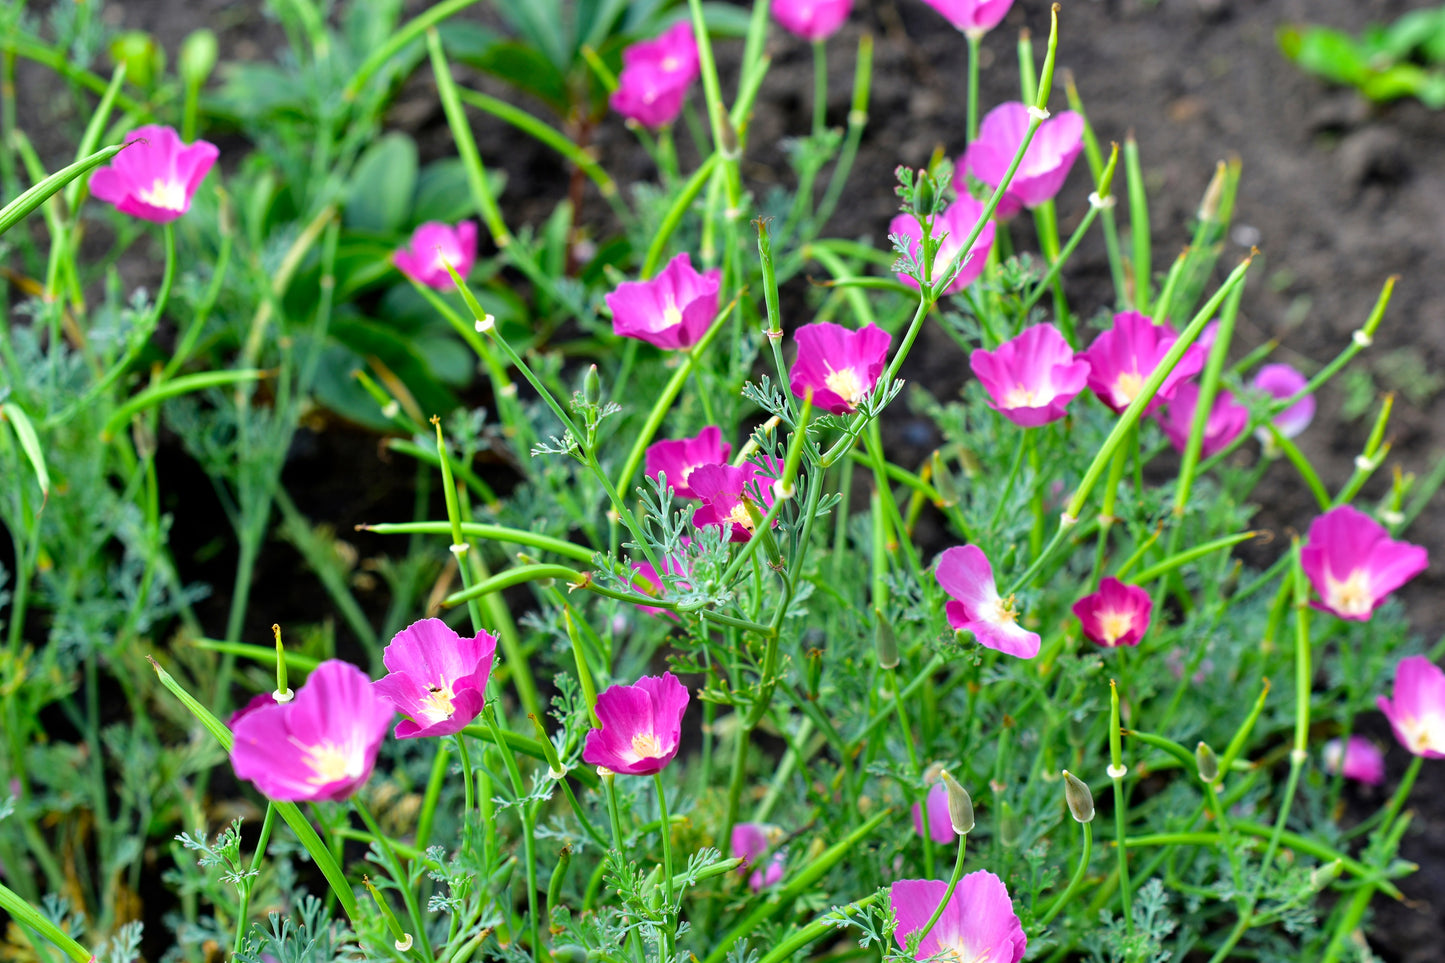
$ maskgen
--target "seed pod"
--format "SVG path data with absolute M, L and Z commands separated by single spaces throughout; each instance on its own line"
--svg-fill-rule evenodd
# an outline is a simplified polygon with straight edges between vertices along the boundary
M 975 827 L 975 814 L 969 793 L 945 770 L 940 776 L 947 792 L 947 802 L 950 822 L 954 832 L 960 835 L 967 835 Z
M 1201 741 L 1197 745 L 1195 752 L 1196 764 L 1201 779 L 1206 783 L 1215 783 L 1219 777 L 1219 761 L 1217 756 L 1210 746 Z
M 1079 823 L 1089 823 L 1093 820 L 1095 813 L 1093 797 L 1088 785 L 1068 771 L 1062 771 L 1066 801 L 1072 815 Z

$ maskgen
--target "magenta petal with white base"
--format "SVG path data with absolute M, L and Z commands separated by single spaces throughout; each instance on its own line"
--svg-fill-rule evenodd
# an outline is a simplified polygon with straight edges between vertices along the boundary
M 648 281 L 624 282 L 604 298 L 613 315 L 613 327 L 616 334 L 645 341 L 665 349 L 691 348 L 706 332 L 717 312 L 721 272 L 718 268 L 700 274 L 692 267 L 689 255 L 685 252 L 674 257 L 656 277 Z
M 977 349 L 970 354 L 970 367 L 990 396 L 990 406 L 1021 427 L 1036 427 L 1063 418 L 1068 404 L 1086 387 L 1090 367 L 1088 361 L 1076 357 L 1063 335 L 1051 324 L 1040 324 L 1028 328 L 993 351 Z
M 1303 374 L 1287 364 L 1269 364 L 1261 367 L 1251 382 L 1251 387 L 1266 393 L 1277 400 L 1292 398 L 1307 386 L 1308 381 Z M 1294 438 L 1305 430 L 1312 420 L 1316 409 L 1316 403 L 1313 395 L 1305 395 L 1297 402 L 1274 417 L 1273 425 L 1285 438 Z M 1268 432 L 1261 428 L 1257 432 L 1262 440 L 1268 437 Z
M 956 629 L 969 631 L 986 647 L 1020 658 L 1032 658 L 1038 653 L 1041 640 L 1039 635 L 1018 625 L 1012 597 L 1006 600 L 999 596 L 990 564 L 982 550 L 972 544 L 948 549 L 942 553 L 936 568 L 936 580 L 954 600 L 947 603 L 945 611 L 950 625 Z
M 480 713 L 485 703 L 485 692 L 494 659 L 496 638 L 484 631 L 471 638 L 461 637 L 438 618 L 429 618 L 414 623 L 395 635 L 384 651 L 383 660 L 389 674 L 372 684 L 375 690 L 407 718 L 397 724 L 394 734 L 398 739 L 452 735 L 469 725 Z
M 947 788 L 940 779 L 932 785 L 926 796 L 928 822 L 927 833 L 934 843 L 943 844 L 955 842 L 957 835 L 953 829 L 949 813 Z M 921 837 L 925 834 L 923 823 L 923 804 L 915 803 L 912 807 L 913 821 L 916 833 Z
M 1083 118 L 1072 111 L 1064 111 L 1045 120 L 1037 130 L 995 211 L 997 217 L 1008 220 L 1024 208 L 1034 208 L 1052 199 L 1060 190 L 1083 145 Z M 1019 102 L 1006 102 L 994 108 L 982 119 L 978 138 L 966 148 L 955 169 L 953 185 L 960 197 L 968 195 L 967 174 L 995 190 L 1003 180 L 1026 134 L 1031 121 L 1028 107 Z
M 1080 620 L 1084 636 L 1103 647 L 1136 646 L 1149 627 L 1152 609 L 1152 599 L 1146 591 L 1136 586 L 1128 585 L 1111 576 L 1101 580 L 1098 590 L 1075 602 L 1071 610 Z
M 651 128 L 661 127 L 675 120 L 681 111 L 691 84 L 700 74 L 700 59 L 695 36 L 690 23 L 683 19 L 657 38 L 632 44 L 623 51 L 623 68 L 618 77 L 618 86 L 609 99 L 611 107 L 625 117 Z
M 768 457 L 769 466 L 766 470 L 751 462 L 742 466 L 720 465 L 707 465 L 696 468 L 691 477 L 692 487 L 703 504 L 693 513 L 693 524 L 699 526 L 713 525 L 726 527 L 730 541 L 745 542 L 750 539 L 757 522 L 748 508 L 749 501 L 760 518 L 768 512 L 775 500 L 774 484 L 782 472 L 782 461 Z
M 1388 719 L 1399 742 L 1411 753 L 1427 758 L 1445 758 L 1445 673 L 1423 656 L 1413 656 L 1402 660 L 1397 667 L 1393 690 L 1393 700 L 1382 696 L 1377 699 L 1378 706 Z
M 172 222 L 187 212 L 197 189 L 217 159 L 220 150 L 214 145 L 201 139 L 187 146 L 173 128 L 149 124 L 127 134 L 127 146 L 114 156 L 110 165 L 95 170 L 90 176 L 89 189 L 97 199 L 110 203 L 123 213 L 157 223 Z
M 1347 620 L 1367 621 L 1388 595 L 1425 570 L 1429 562 L 1425 548 L 1392 539 L 1384 528 L 1371 517 L 1348 505 L 1341 505 L 1312 521 L 1300 554 L 1301 565 L 1321 600 L 1311 605 Z
M 1385 777 L 1385 761 L 1380 749 L 1371 741 L 1361 736 L 1351 735 L 1348 740 L 1332 739 L 1325 744 L 1322 750 L 1323 764 L 1326 771 L 1332 774 L 1341 773 L 1347 778 L 1375 786 L 1383 784 Z
M 872 323 L 856 331 L 833 323 L 821 322 L 801 326 L 794 335 L 799 351 L 789 374 L 790 386 L 794 395 L 802 399 L 811 388 L 814 406 L 834 414 L 849 414 L 873 391 L 886 365 L 891 336 Z
M 726 462 L 731 452 L 731 445 L 723 440 L 721 430 L 716 426 L 706 426 L 695 437 L 660 441 L 649 446 L 645 454 L 645 476 L 652 479 L 663 473 L 677 498 L 698 498 L 688 482 L 694 469 L 706 464 L 718 464 Z
M 439 222 L 427 222 L 416 228 L 406 246 L 395 251 L 392 257 L 394 265 L 403 273 L 419 283 L 438 290 L 452 290 L 456 286 L 447 269 L 447 264 L 464 280 L 468 277 L 476 260 L 477 246 L 477 224 L 471 221 L 464 221 L 454 226 Z
M 996 963 L 1018 963 L 1026 951 L 1027 941 L 1005 885 L 998 877 L 988 871 L 977 871 L 962 877 L 934 926 L 919 942 L 915 955 L 916 960 L 936 959 Z M 941 880 L 897 880 L 890 888 L 890 904 L 897 922 L 894 935 L 900 947 L 906 951 L 910 936 L 926 927 L 948 890 L 948 883 Z
M 1115 315 L 1112 327 L 1100 333 L 1080 356 L 1090 363 L 1087 385 L 1104 404 L 1117 414 L 1123 412 L 1141 391 L 1144 384 L 1177 341 L 1178 334 L 1166 324 L 1154 324 L 1148 317 L 1136 312 L 1124 312 Z M 1171 399 L 1180 384 L 1198 373 L 1203 367 L 1205 353 L 1196 343 L 1186 349 L 1174 367 L 1166 376 L 1145 410 L 1147 414 Z
M 358 668 L 338 660 L 322 661 L 288 703 L 260 707 L 239 719 L 233 732 L 234 742 L 230 757 L 237 776 L 252 782 L 262 794 L 276 801 L 336 801 L 348 798 L 370 777 L 379 747 L 394 716 L 393 706 L 374 692 L 370 679 Z
M 634 685 L 613 685 L 598 695 L 595 711 L 602 727 L 587 732 L 582 755 L 586 763 L 628 775 L 653 775 L 666 767 L 676 755 L 680 744 L 682 718 L 689 701 L 689 691 L 668 671 L 661 677 L 644 676 Z
M 960 250 L 983 213 L 984 205 L 965 193 L 935 218 L 932 230 L 933 238 L 943 238 L 932 267 L 932 277 L 939 280 Z M 962 291 L 982 274 L 996 236 L 996 225 L 990 219 L 983 226 L 979 235 L 970 248 L 966 259 L 943 293 L 954 294 Z M 921 242 L 924 228 L 912 214 L 900 214 L 891 219 L 888 234 L 908 238 L 911 255 L 922 267 Z M 909 287 L 918 288 L 917 279 L 907 274 L 898 274 L 898 280 Z
M 1208 458 L 1222 450 L 1244 431 L 1248 424 L 1249 410 L 1235 401 L 1233 395 L 1221 387 L 1217 392 L 1210 412 L 1206 420 L 1201 439 L 1200 457 Z M 1168 407 L 1154 416 L 1175 449 L 1181 453 L 1185 451 L 1191 433 L 1200 391 L 1199 386 L 1193 382 L 1187 382 L 1178 386 Z

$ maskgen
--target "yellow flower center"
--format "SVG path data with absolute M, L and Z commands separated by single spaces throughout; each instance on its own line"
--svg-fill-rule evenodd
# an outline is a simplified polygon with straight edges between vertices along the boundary
M 1133 628 L 1134 617 L 1130 612 L 1115 610 L 1109 610 L 1101 613 L 1099 617 L 1100 625 L 1104 638 L 1109 645 L 1113 645 Z
M 997 625 L 1013 624 L 1017 621 L 1018 615 L 1014 608 L 1015 597 L 1011 595 L 1007 600 L 1001 598 L 994 602 L 986 620 Z
M 1400 721 L 1400 726 L 1407 738 L 1407 748 L 1417 754 L 1427 750 L 1439 752 L 1445 750 L 1445 716 L 1434 714 L 1419 718 L 1411 718 Z
M 990 963 L 991 952 L 986 951 L 981 954 L 975 954 L 963 942 L 961 938 L 956 941 L 946 942 L 940 941 L 939 950 L 935 958 L 948 961 L 948 963 Z
M 153 207 L 174 211 L 184 210 L 186 203 L 185 185 L 178 181 L 156 178 L 150 188 L 141 190 L 137 196 L 139 200 Z
M 825 384 L 827 388 L 846 402 L 850 408 L 854 408 L 866 393 L 857 372 L 854 368 L 850 367 L 835 371 L 831 369 L 825 379 Z
M 1137 372 L 1130 372 L 1122 373 L 1115 382 L 1115 395 L 1126 405 L 1132 402 L 1139 394 L 1143 386 L 1145 378 Z
M 1338 581 L 1326 574 L 1326 595 L 1330 607 L 1341 614 L 1361 616 L 1370 614 L 1374 599 L 1367 570 L 1363 569 L 1354 569 L 1345 581 Z
M 420 702 L 421 714 L 433 722 L 450 718 L 455 710 L 454 700 L 455 694 L 450 684 L 444 680 L 442 686 L 428 685 L 428 695 Z
M 640 733 L 634 736 L 631 741 L 632 748 L 639 758 L 656 758 L 662 755 L 663 751 L 659 741 L 655 734 L 650 733 Z
M 332 742 L 326 741 L 314 746 L 300 746 L 304 755 L 304 762 L 315 774 L 307 779 L 308 784 L 318 786 L 329 784 L 347 778 L 354 778 L 360 776 L 363 766 L 359 754 L 348 754 Z
M 665 300 L 663 312 L 663 327 L 668 328 L 675 327 L 681 324 L 683 319 L 682 312 L 678 307 L 675 298 L 669 295 Z
M 740 499 L 725 519 L 728 522 L 740 525 L 750 532 L 754 530 L 756 524 L 744 500 Z
M 1005 396 L 1003 406 L 1007 408 L 1026 408 L 1039 407 L 1041 399 L 1037 396 L 1035 392 L 1027 388 L 1023 384 L 1019 383 L 1009 390 Z

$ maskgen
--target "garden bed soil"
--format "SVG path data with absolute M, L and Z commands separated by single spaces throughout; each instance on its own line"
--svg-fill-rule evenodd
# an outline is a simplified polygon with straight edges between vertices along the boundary
M 1397 391 L 1389 461 L 1363 493 L 1367 502 L 1380 496 L 1394 466 L 1423 477 L 1445 448 L 1445 402 L 1438 373 L 1445 346 L 1445 168 L 1439 161 L 1445 118 L 1412 100 L 1379 107 L 1301 74 L 1278 53 L 1273 34 L 1282 23 L 1310 21 L 1355 32 L 1406 13 L 1413 3 L 1334 0 L 1074 0 L 1062 9 L 1058 67 L 1073 72 L 1097 136 L 1104 142 L 1135 134 L 1148 186 L 1157 270 L 1189 240 L 1195 212 L 1217 161 L 1238 156 L 1243 172 L 1233 228 L 1219 274 L 1258 246 L 1239 321 L 1241 349 L 1279 338 L 1278 357 L 1313 371 L 1336 355 L 1367 316 L 1387 276 L 1402 276 L 1374 346 L 1356 361 L 1381 391 Z M 897 164 L 923 165 L 937 146 L 956 156 L 964 146 L 965 43 L 919 0 L 857 0 L 854 18 L 830 43 L 830 121 L 845 121 L 856 39 L 867 29 L 876 40 L 870 121 L 845 201 L 827 234 L 885 243 Z M 382 460 L 375 436 L 333 424 L 316 436 L 302 432 L 285 479 L 303 511 L 345 533 L 356 523 L 409 515 L 411 472 Z M 1380 897 L 1370 942 L 1382 959 L 1409 963 L 1437 960 L 1445 940 L 1445 764 L 1426 764 L 1413 796 L 1416 818 L 1401 853 L 1422 868 L 1402 882 L 1404 905 Z M 746 174 L 758 192 L 790 176 L 779 145 L 809 124 L 813 61 L 806 44 L 777 32 L 770 45 L 775 64 L 753 122 Z M 269 57 L 280 34 L 252 5 L 212 0 L 135 0 L 108 8 L 125 26 L 152 31 L 173 56 L 188 30 L 208 24 L 221 34 L 223 60 Z M 489 163 L 508 171 L 509 221 L 535 224 L 567 193 L 567 173 L 555 157 L 488 118 L 476 117 L 477 136 Z M 1344 421 L 1345 393 L 1338 384 L 1322 391 L 1317 421 L 1298 441 L 1331 490 L 1347 480 L 1373 415 Z M 273 620 L 312 621 L 322 592 L 287 545 L 273 540 L 263 558 L 254 597 L 267 602 L 254 621 L 261 636 Z M 1433 641 L 1445 627 L 1445 513 L 1435 506 L 1420 517 L 1408 536 L 1428 548 L 1437 563 L 1401 593 L 1417 631 Z M 1046 37 L 1049 13 L 1044 2 L 1020 2 L 985 44 L 982 106 L 1018 97 L 1015 39 L 1021 26 Z M 1281 462 L 1265 477 L 1257 523 L 1284 538 L 1302 531 L 1316 512 L 1308 492 Z M 953 396 L 967 377 L 965 360 L 942 332 L 928 330 L 903 372 L 942 399 Z M 416 135 L 425 155 L 440 156 L 453 148 L 424 70 L 405 90 L 390 119 Z M 1086 319 L 1113 300 L 1107 266 L 1096 231 L 1065 273 L 1073 307 Z M 629 134 L 614 117 L 598 131 L 597 147 L 619 182 L 654 175 Z M 224 625 L 227 553 L 208 567 L 195 566 L 182 545 L 179 562 L 218 590 L 207 627 L 218 635 Z M 1061 230 L 1067 233 L 1085 213 L 1089 188 L 1082 160 L 1058 202 Z M 211 528 L 222 518 L 203 481 L 171 509 Z M 1399 779 L 1407 760 L 1380 719 L 1365 719 L 1366 730 L 1387 746 L 1390 779 Z M 924 456 L 934 442 L 928 425 L 902 422 L 892 434 Z M 723 42 L 719 59 L 735 63 L 737 44 Z M 43 143 L 52 162 L 74 147 Z M 367 542 L 362 553 L 387 551 L 385 544 Z M 179 518 L 174 533 L 193 528 Z

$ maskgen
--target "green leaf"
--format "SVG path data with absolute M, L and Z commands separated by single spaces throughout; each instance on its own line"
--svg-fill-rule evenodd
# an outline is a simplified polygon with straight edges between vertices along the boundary
M 1365 80 L 1369 71 L 1368 61 L 1353 38 L 1342 32 L 1320 27 L 1286 27 L 1280 29 L 1277 38 L 1281 51 L 1305 70 L 1337 82 L 1357 86 Z
M 1428 81 L 1429 76 L 1424 69 L 1414 64 L 1403 63 L 1394 65 L 1368 76 L 1361 85 L 1361 90 L 1369 99 L 1377 101 L 1387 101 L 1409 96 L 1417 96 Z
M 334 320 L 330 330 L 333 340 L 355 354 L 343 372 L 349 377 L 351 369 L 358 367 L 369 368 L 369 359 L 376 358 L 415 399 L 424 416 L 447 414 L 459 405 L 458 399 L 444 384 L 414 345 L 412 337 L 385 323 L 360 318 Z
M 465 163 L 457 158 L 449 158 L 426 165 L 418 179 L 410 221 L 418 224 L 429 221 L 437 221 L 454 224 L 477 214 L 476 201 L 470 192 Z M 500 197 L 505 188 L 507 179 L 504 171 L 488 168 L 487 181 L 494 197 Z
M 451 24 L 443 37 L 443 48 L 451 59 L 491 74 L 525 92 L 537 97 L 558 113 L 566 115 L 570 102 L 566 76 L 543 53 L 526 44 L 502 37 L 483 28 L 468 24 Z
M 42 446 L 30 420 L 24 411 L 16 403 L 8 402 L 0 406 L 0 415 L 10 423 L 35 473 L 44 497 L 48 499 L 51 483 Z
M 344 212 L 344 224 L 350 228 L 390 233 L 400 229 L 409 211 L 417 180 L 417 147 L 410 137 L 399 133 L 390 133 L 382 137 L 365 152 L 357 163 L 351 182 L 349 196 Z

